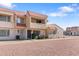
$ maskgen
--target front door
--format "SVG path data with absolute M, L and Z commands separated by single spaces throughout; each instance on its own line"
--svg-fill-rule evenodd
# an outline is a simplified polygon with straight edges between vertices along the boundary
M 31 30 L 27 30 L 27 38 L 30 39 L 31 39 L 32 35 L 31 34 Z

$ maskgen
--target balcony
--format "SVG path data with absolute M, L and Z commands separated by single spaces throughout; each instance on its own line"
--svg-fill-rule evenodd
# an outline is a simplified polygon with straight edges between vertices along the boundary
M 22 27 L 26 27 L 26 24 L 21 23 L 17 23 L 16 25 Z
M 2 21 L 0 21 L 0 27 L 3 28 L 1 27 L 8 28 L 14 28 L 14 23 Z
M 45 29 L 46 28 L 46 24 L 36 23 L 30 23 L 30 28 L 39 29 Z

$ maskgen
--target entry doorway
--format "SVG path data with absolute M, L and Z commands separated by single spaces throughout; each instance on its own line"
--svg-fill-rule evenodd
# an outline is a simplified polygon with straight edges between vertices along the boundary
M 36 30 L 27 30 L 27 38 L 30 39 L 34 39 L 35 37 L 40 35 L 40 31 Z
M 31 30 L 27 30 L 27 39 L 31 39 L 32 35 L 31 37 Z

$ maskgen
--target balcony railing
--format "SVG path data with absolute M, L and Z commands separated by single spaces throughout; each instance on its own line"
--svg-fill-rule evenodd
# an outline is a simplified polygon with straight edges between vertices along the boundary
M 20 23 L 15 24 L 18 26 L 25 27 L 26 27 L 26 24 Z
M 34 23 L 30 23 L 30 27 L 33 28 L 44 29 L 46 28 L 46 24 Z

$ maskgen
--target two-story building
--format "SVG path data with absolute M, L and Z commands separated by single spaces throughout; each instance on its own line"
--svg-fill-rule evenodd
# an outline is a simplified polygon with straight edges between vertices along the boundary
M 48 38 L 52 38 L 50 39 L 55 38 L 63 38 L 65 36 L 63 35 L 64 29 L 59 26 L 55 24 L 47 24 L 47 32 Z
M 65 33 L 63 34 L 70 36 L 79 36 L 79 26 L 75 26 L 73 27 L 67 27 Z
M 0 8 L 0 40 L 10 40 L 8 39 L 12 40 L 10 39 L 16 39 L 16 36 L 19 35 L 21 39 L 31 39 L 32 38 L 32 34 L 36 35 L 34 36 L 45 35 L 46 33 L 46 29 L 47 19 L 47 15 L 45 15 L 33 12 L 29 11 L 25 12 L 10 10 L 5 8 Z

